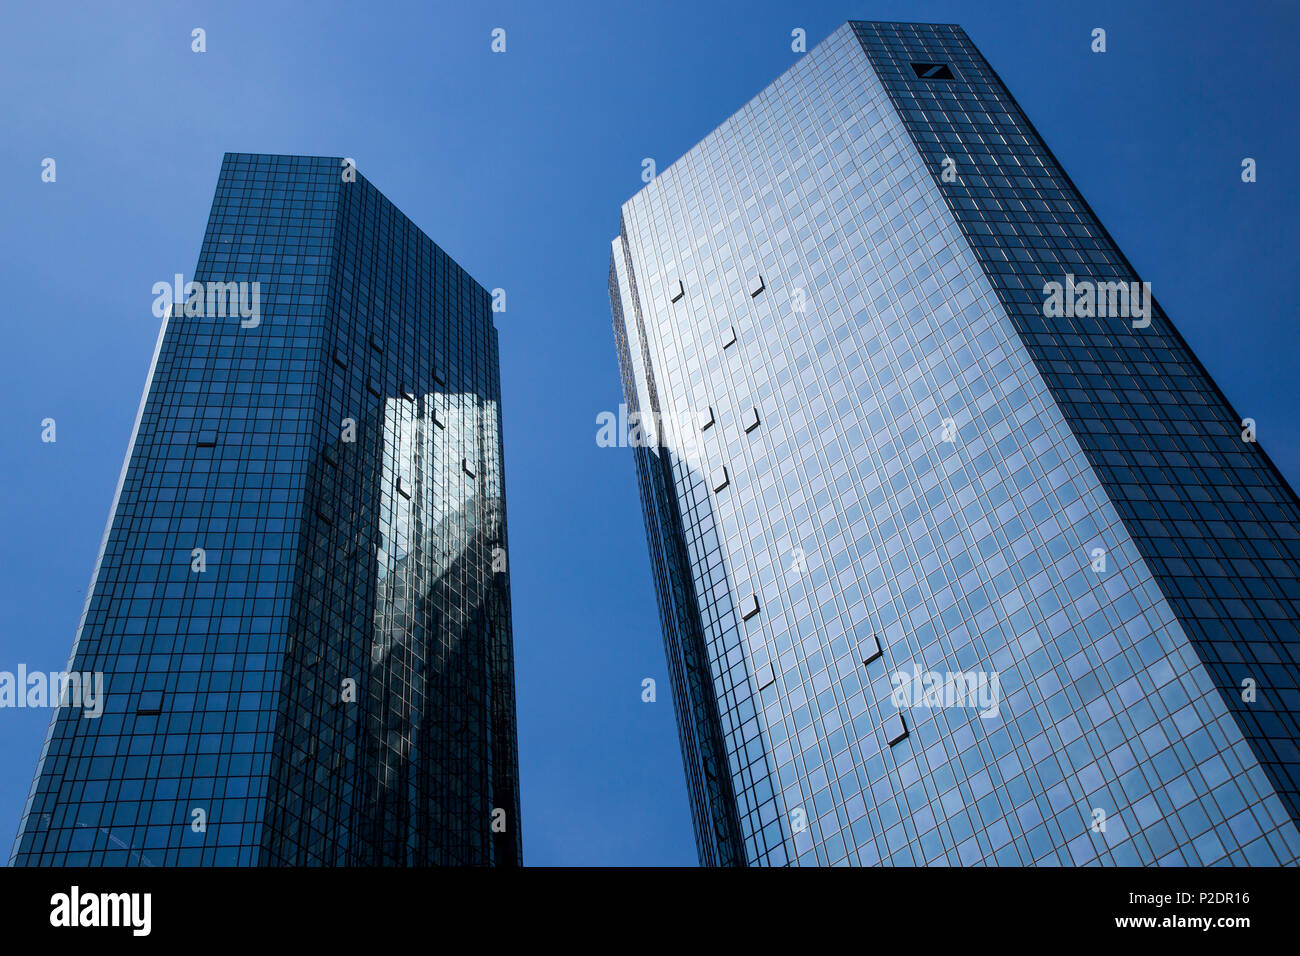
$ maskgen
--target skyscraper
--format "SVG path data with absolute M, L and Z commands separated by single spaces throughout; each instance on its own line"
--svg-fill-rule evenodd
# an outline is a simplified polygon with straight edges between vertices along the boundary
M 343 159 L 226 154 L 193 281 L 155 287 L 165 318 L 68 669 L 104 675 L 103 713 L 96 718 L 68 706 L 55 711 L 11 860 L 18 865 L 516 865 L 521 852 L 497 342 L 489 294 Z
M 1299 857 L 1300 502 L 1255 440 L 1254 425 L 1229 405 L 978 50 L 957 25 L 848 22 L 625 204 L 608 278 L 628 415 L 651 437 L 634 451 L 700 856 L 706 864 L 1287 864 Z

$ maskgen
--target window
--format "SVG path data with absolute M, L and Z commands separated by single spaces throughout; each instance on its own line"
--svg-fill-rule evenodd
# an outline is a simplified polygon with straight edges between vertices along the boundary
M 669 286 L 669 291 L 670 301 L 675 303 L 684 297 L 684 285 L 681 279 L 675 279 L 670 281 Z
M 883 729 L 887 741 L 890 746 L 894 745 L 909 735 L 901 714 L 892 714 L 885 718 Z
M 199 432 L 195 440 L 195 447 L 210 448 L 215 447 L 217 440 L 217 433 L 215 429 L 204 429 Z
M 757 594 L 751 594 L 741 602 L 741 614 L 742 620 L 747 620 L 757 615 L 760 609 L 759 602 Z
M 917 78 L 950 80 L 955 79 L 947 64 L 923 63 L 912 63 L 911 66 Z
M 877 636 L 873 633 L 869 633 L 858 642 L 858 653 L 864 665 L 868 664 L 879 657 L 882 653 Z
M 136 715 L 158 715 L 162 713 L 163 699 L 162 691 L 158 690 L 140 692 L 137 702 Z
M 765 290 L 765 285 L 763 275 L 756 273 L 751 277 L 750 286 L 750 292 L 751 298 L 756 297 Z
M 719 492 L 729 484 L 729 476 L 726 466 L 720 466 L 712 471 L 711 482 L 714 491 Z
M 737 338 L 734 326 L 729 326 L 723 331 L 722 338 L 722 347 L 725 349 L 729 347 L 736 342 Z
M 756 407 L 751 407 L 742 414 L 742 424 L 743 430 L 747 433 L 752 431 L 758 427 L 759 423 L 759 415 Z
M 473 465 L 467 457 L 462 462 L 463 471 L 470 477 L 475 477 L 476 472 Z
M 697 414 L 697 422 L 698 428 L 702 431 L 710 427 L 715 421 L 714 413 L 711 405 Z
M 759 668 L 755 678 L 756 684 L 759 690 L 763 690 L 775 682 L 775 674 L 772 665 L 768 663 Z

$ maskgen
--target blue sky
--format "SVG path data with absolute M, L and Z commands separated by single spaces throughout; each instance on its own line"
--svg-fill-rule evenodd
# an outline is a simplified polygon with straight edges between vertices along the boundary
M 559 2 L 546 3 L 267 3 L 7 4 L 0 14 L 0 252 L 6 297 L 0 424 L 0 671 L 65 666 L 157 333 L 150 286 L 194 267 L 223 151 L 352 155 L 365 175 L 485 286 L 508 290 L 500 327 L 525 853 L 527 864 L 694 864 L 695 853 L 630 450 L 596 447 L 596 415 L 621 401 L 605 281 L 621 203 L 638 189 L 644 156 L 665 168 L 794 62 L 789 31 L 802 26 L 812 46 L 847 18 L 957 22 L 966 27 L 1235 407 L 1258 422 L 1260 441 L 1294 486 L 1300 481 L 1294 282 L 1300 205 L 1289 165 L 1300 152 L 1293 60 L 1298 8 L 1270 2 L 957 3 Z M 0 853 L 7 857 L 50 713 L 0 709 Z M 641 679 L 654 676 L 664 691 L 655 705 L 640 701 Z M 1088 34 L 1106 28 L 1109 52 L 1091 54 Z M 1240 182 L 1240 161 L 1257 159 L 1258 183 Z M 492 28 L 507 29 L 507 53 L 489 51 Z M 192 28 L 207 30 L 207 53 L 190 52 Z M 57 183 L 40 182 L 42 158 L 57 160 Z M 57 419 L 57 443 L 39 441 L 44 417 Z

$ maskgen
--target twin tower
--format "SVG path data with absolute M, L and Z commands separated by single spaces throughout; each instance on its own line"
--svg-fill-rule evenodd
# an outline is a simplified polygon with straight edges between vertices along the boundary
M 607 277 L 627 407 L 659 427 L 633 449 L 701 863 L 718 865 L 1033 864 L 1288 864 L 1300 859 L 1300 502 L 1159 307 L 1116 298 L 1141 281 L 984 58 L 957 26 L 848 22 L 624 205 Z M 105 675 L 102 715 L 56 709 L 12 856 L 15 865 L 519 865 L 522 853 L 497 342 L 489 293 L 341 159 L 227 154 L 193 279 L 204 290 L 166 314 L 68 670 Z M 1045 309 L 1047 288 L 1098 289 L 1088 308 Z M 255 285 L 230 315 L 211 316 L 212 290 Z

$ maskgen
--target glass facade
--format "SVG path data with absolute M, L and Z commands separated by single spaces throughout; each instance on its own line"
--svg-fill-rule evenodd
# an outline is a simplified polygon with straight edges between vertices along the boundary
M 608 277 L 626 403 L 655 433 L 634 451 L 701 862 L 728 865 L 901 865 L 1294 864 L 1299 856 L 1296 639 L 1300 618 L 1300 503 L 1154 301 L 1145 316 L 1050 312 L 1048 283 L 1138 283 L 1138 278 L 999 80 L 959 26 L 849 22 L 624 204 Z
M 67 707 L 55 711 L 10 862 L 21 865 L 518 865 L 521 849 L 497 344 L 489 295 L 348 163 L 336 158 L 226 154 L 193 282 L 257 284 L 256 316 L 177 305 L 165 319 L 68 669 L 104 674 L 104 713 L 95 720 Z

